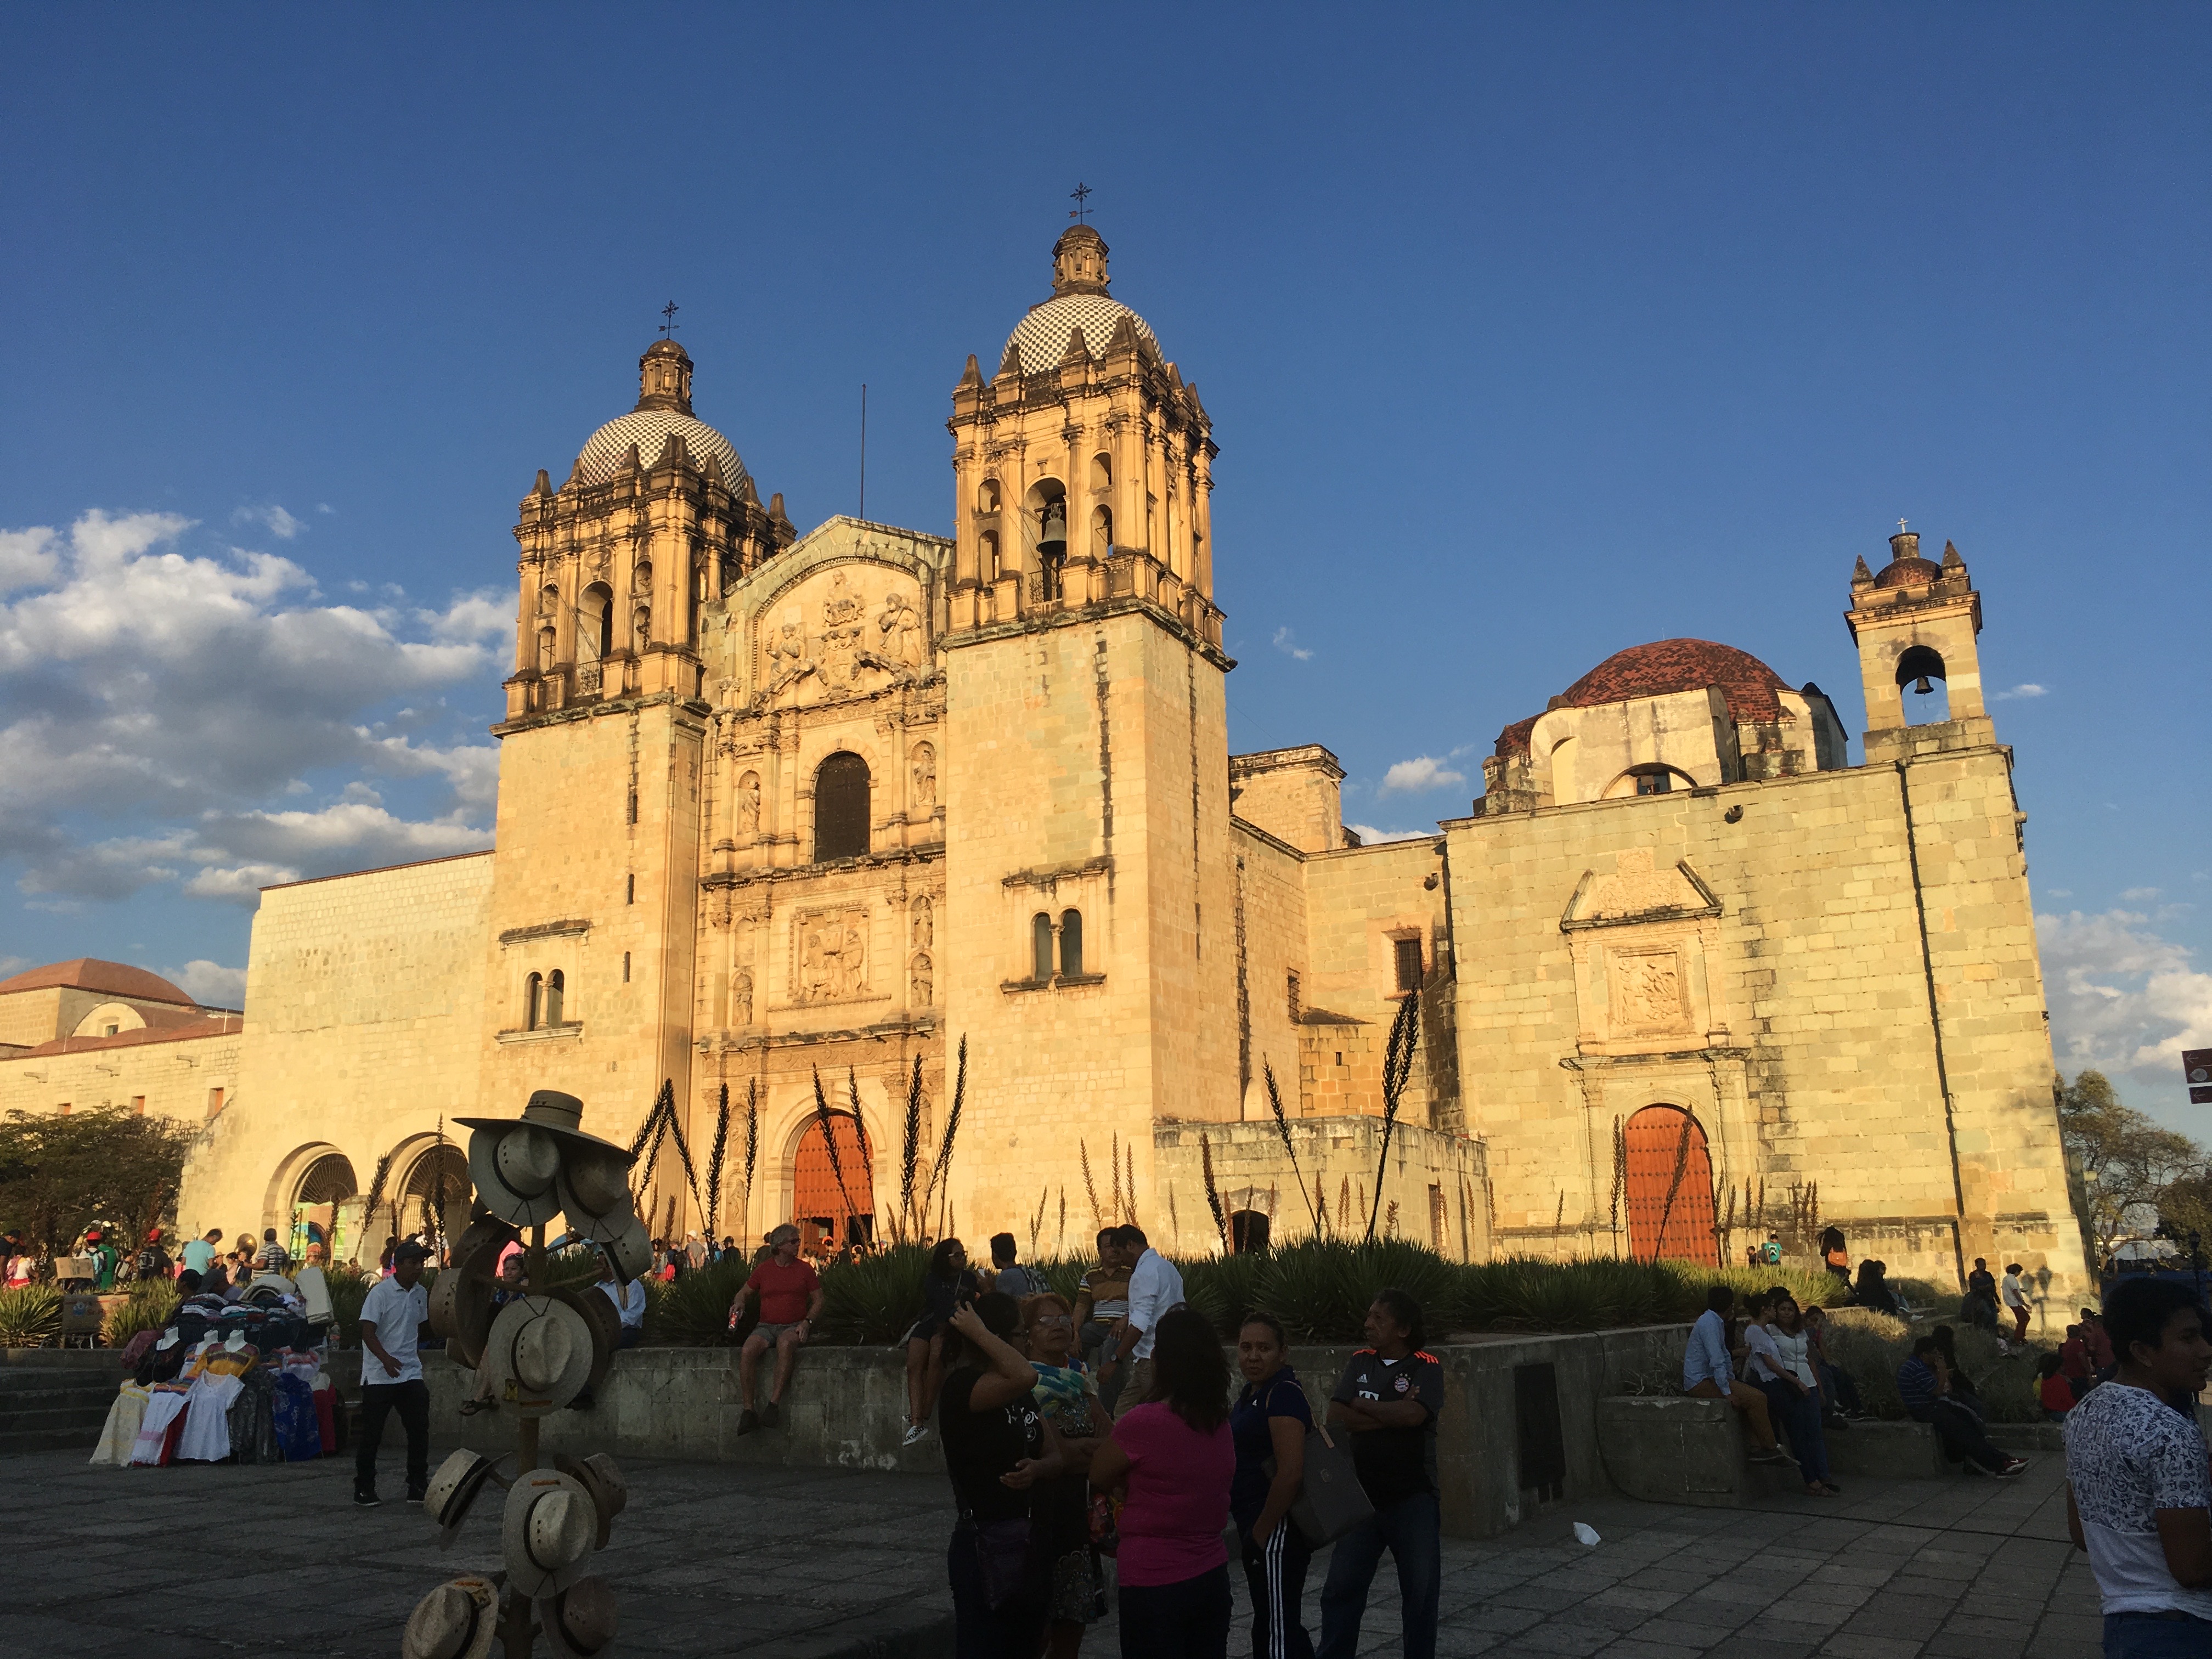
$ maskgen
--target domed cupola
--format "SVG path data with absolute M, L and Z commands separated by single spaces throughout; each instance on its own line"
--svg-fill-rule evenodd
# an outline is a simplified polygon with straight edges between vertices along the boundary
M 693 416 L 691 398 L 693 363 L 684 349 L 671 337 L 656 340 L 640 359 L 640 397 L 632 412 L 602 425 L 586 442 L 579 459 L 577 477 L 586 485 L 605 484 L 627 469 L 631 447 L 636 447 L 642 467 L 650 471 L 659 462 L 672 434 L 678 436 L 693 465 L 703 470 L 711 458 L 732 493 L 742 493 L 749 477 L 733 446 L 720 432 Z
M 1109 297 L 1108 246 L 1097 229 L 1087 223 L 1072 226 L 1061 234 L 1054 249 L 1053 297 L 1034 306 L 1009 337 L 1001 359 L 1001 374 L 1016 366 L 1028 373 L 1054 368 L 1066 357 L 1075 335 L 1080 331 L 1085 353 L 1093 357 L 1103 356 L 1126 319 L 1142 356 L 1157 362 L 1161 356 L 1160 346 L 1150 325 L 1131 308 Z

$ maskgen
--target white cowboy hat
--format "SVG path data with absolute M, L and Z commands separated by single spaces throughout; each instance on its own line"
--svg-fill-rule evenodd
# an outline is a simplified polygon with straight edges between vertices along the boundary
M 585 1388 L 595 1394 L 604 1382 L 619 1343 L 622 1328 L 620 1312 L 612 1300 L 595 1285 L 556 1289 L 550 1294 L 580 1310 L 592 1330 L 593 1358 Z
M 648 1272 L 653 1263 L 653 1245 L 644 1224 L 633 1210 L 620 1231 L 597 1241 L 605 1259 L 613 1265 L 618 1283 L 626 1284 Z
M 449 1547 L 469 1510 L 486 1480 L 494 1475 L 496 1460 L 465 1449 L 453 1453 L 433 1474 L 424 1498 L 424 1511 L 441 1530 L 441 1548 Z
M 487 1659 L 496 1632 L 498 1592 L 487 1579 L 472 1576 L 449 1580 L 428 1594 L 409 1616 L 403 1638 L 402 1659 Z
M 577 1462 L 556 1453 L 552 1462 L 555 1469 L 576 1480 L 592 1497 L 599 1521 L 594 1548 L 607 1547 L 612 1520 L 627 1508 L 627 1481 L 608 1453 L 598 1453 Z
M 449 1269 L 441 1273 L 431 1289 L 428 1303 L 428 1322 L 434 1334 L 446 1338 L 448 1352 L 458 1363 L 471 1368 L 480 1363 L 491 1322 L 493 1286 L 489 1282 Z
M 514 1404 L 519 1415 L 528 1419 L 564 1407 L 585 1386 L 595 1362 L 595 1331 L 587 1317 L 569 1303 L 550 1297 L 525 1297 L 507 1303 L 493 1322 L 485 1351 L 495 1390 Z
M 611 1589 L 601 1576 L 586 1576 L 558 1595 L 536 1601 L 537 1620 L 555 1659 L 594 1659 L 610 1652 L 617 1628 L 617 1606 Z
M 510 1488 L 503 1513 L 502 1557 L 511 1589 L 528 1597 L 550 1595 L 569 1587 L 583 1575 L 592 1553 L 599 1523 L 588 1491 L 573 1477 L 553 1470 L 538 1470 L 518 1477 Z
M 562 1158 L 561 1142 L 542 1127 L 510 1121 L 496 1121 L 494 1127 L 475 1128 L 471 1138 L 469 1154 L 470 1171 L 478 1202 L 497 1217 L 518 1226 L 550 1222 L 561 1210 L 555 1184 Z
M 592 1223 L 608 1218 L 617 1218 L 629 1212 L 633 1206 L 627 1180 L 631 1159 L 618 1149 L 592 1147 L 570 1148 L 563 1158 L 560 1180 L 562 1208 L 573 1229 L 588 1232 Z
M 519 1119 L 481 1118 L 455 1118 L 455 1123 L 475 1129 L 507 1129 L 523 1123 L 543 1130 L 561 1140 L 564 1151 L 596 1149 L 613 1156 L 626 1169 L 634 1158 L 628 1150 L 580 1129 L 583 1104 L 579 1097 L 558 1091 L 541 1089 L 532 1094 Z

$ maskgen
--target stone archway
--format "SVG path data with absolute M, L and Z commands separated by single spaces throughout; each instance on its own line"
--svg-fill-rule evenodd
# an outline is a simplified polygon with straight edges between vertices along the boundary
M 1717 1266 L 1718 1255 L 1711 1165 L 1705 1134 L 1690 1111 L 1671 1104 L 1654 1104 L 1639 1110 L 1626 1122 L 1626 1180 L 1632 1256 L 1638 1260 L 1676 1259 Z

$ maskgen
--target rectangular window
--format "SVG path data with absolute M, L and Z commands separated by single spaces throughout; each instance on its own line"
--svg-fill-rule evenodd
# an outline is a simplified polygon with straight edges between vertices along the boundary
M 69 1115 L 71 1109 L 71 1103 L 66 1101 L 58 1103 L 58 1114 L 64 1115 Z
M 222 1087 L 217 1086 L 209 1088 L 207 1098 L 207 1116 L 210 1121 L 221 1112 L 224 1103 L 225 1091 Z
M 1639 797 L 1668 793 L 1671 787 L 1670 775 L 1663 771 L 1638 773 L 1635 781 L 1635 792 Z
M 1286 975 L 1286 996 L 1288 1016 L 1294 1024 L 1302 1018 L 1302 1003 L 1300 975 L 1293 970 Z
M 635 878 L 634 873 L 627 876 L 626 903 L 635 904 Z
M 1432 1248 L 1440 1255 L 1448 1254 L 1448 1217 L 1444 1193 L 1441 1186 L 1432 1184 L 1428 1188 Z
M 145 1110 L 145 1097 L 139 1095 L 131 1097 L 131 1107 L 134 1115 L 143 1116 Z
M 1403 938 L 1395 940 L 1396 990 L 1402 993 L 1415 992 L 1420 988 L 1423 975 L 1422 944 L 1419 938 Z
M 623 983 L 630 982 L 630 952 L 625 951 L 623 957 Z

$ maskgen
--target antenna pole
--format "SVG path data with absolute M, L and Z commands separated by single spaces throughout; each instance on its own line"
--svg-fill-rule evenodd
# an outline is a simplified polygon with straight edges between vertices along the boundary
M 860 409 L 860 508 L 858 516 L 865 521 L 866 448 L 866 404 L 867 392 L 866 383 L 863 383 L 861 388 Z

